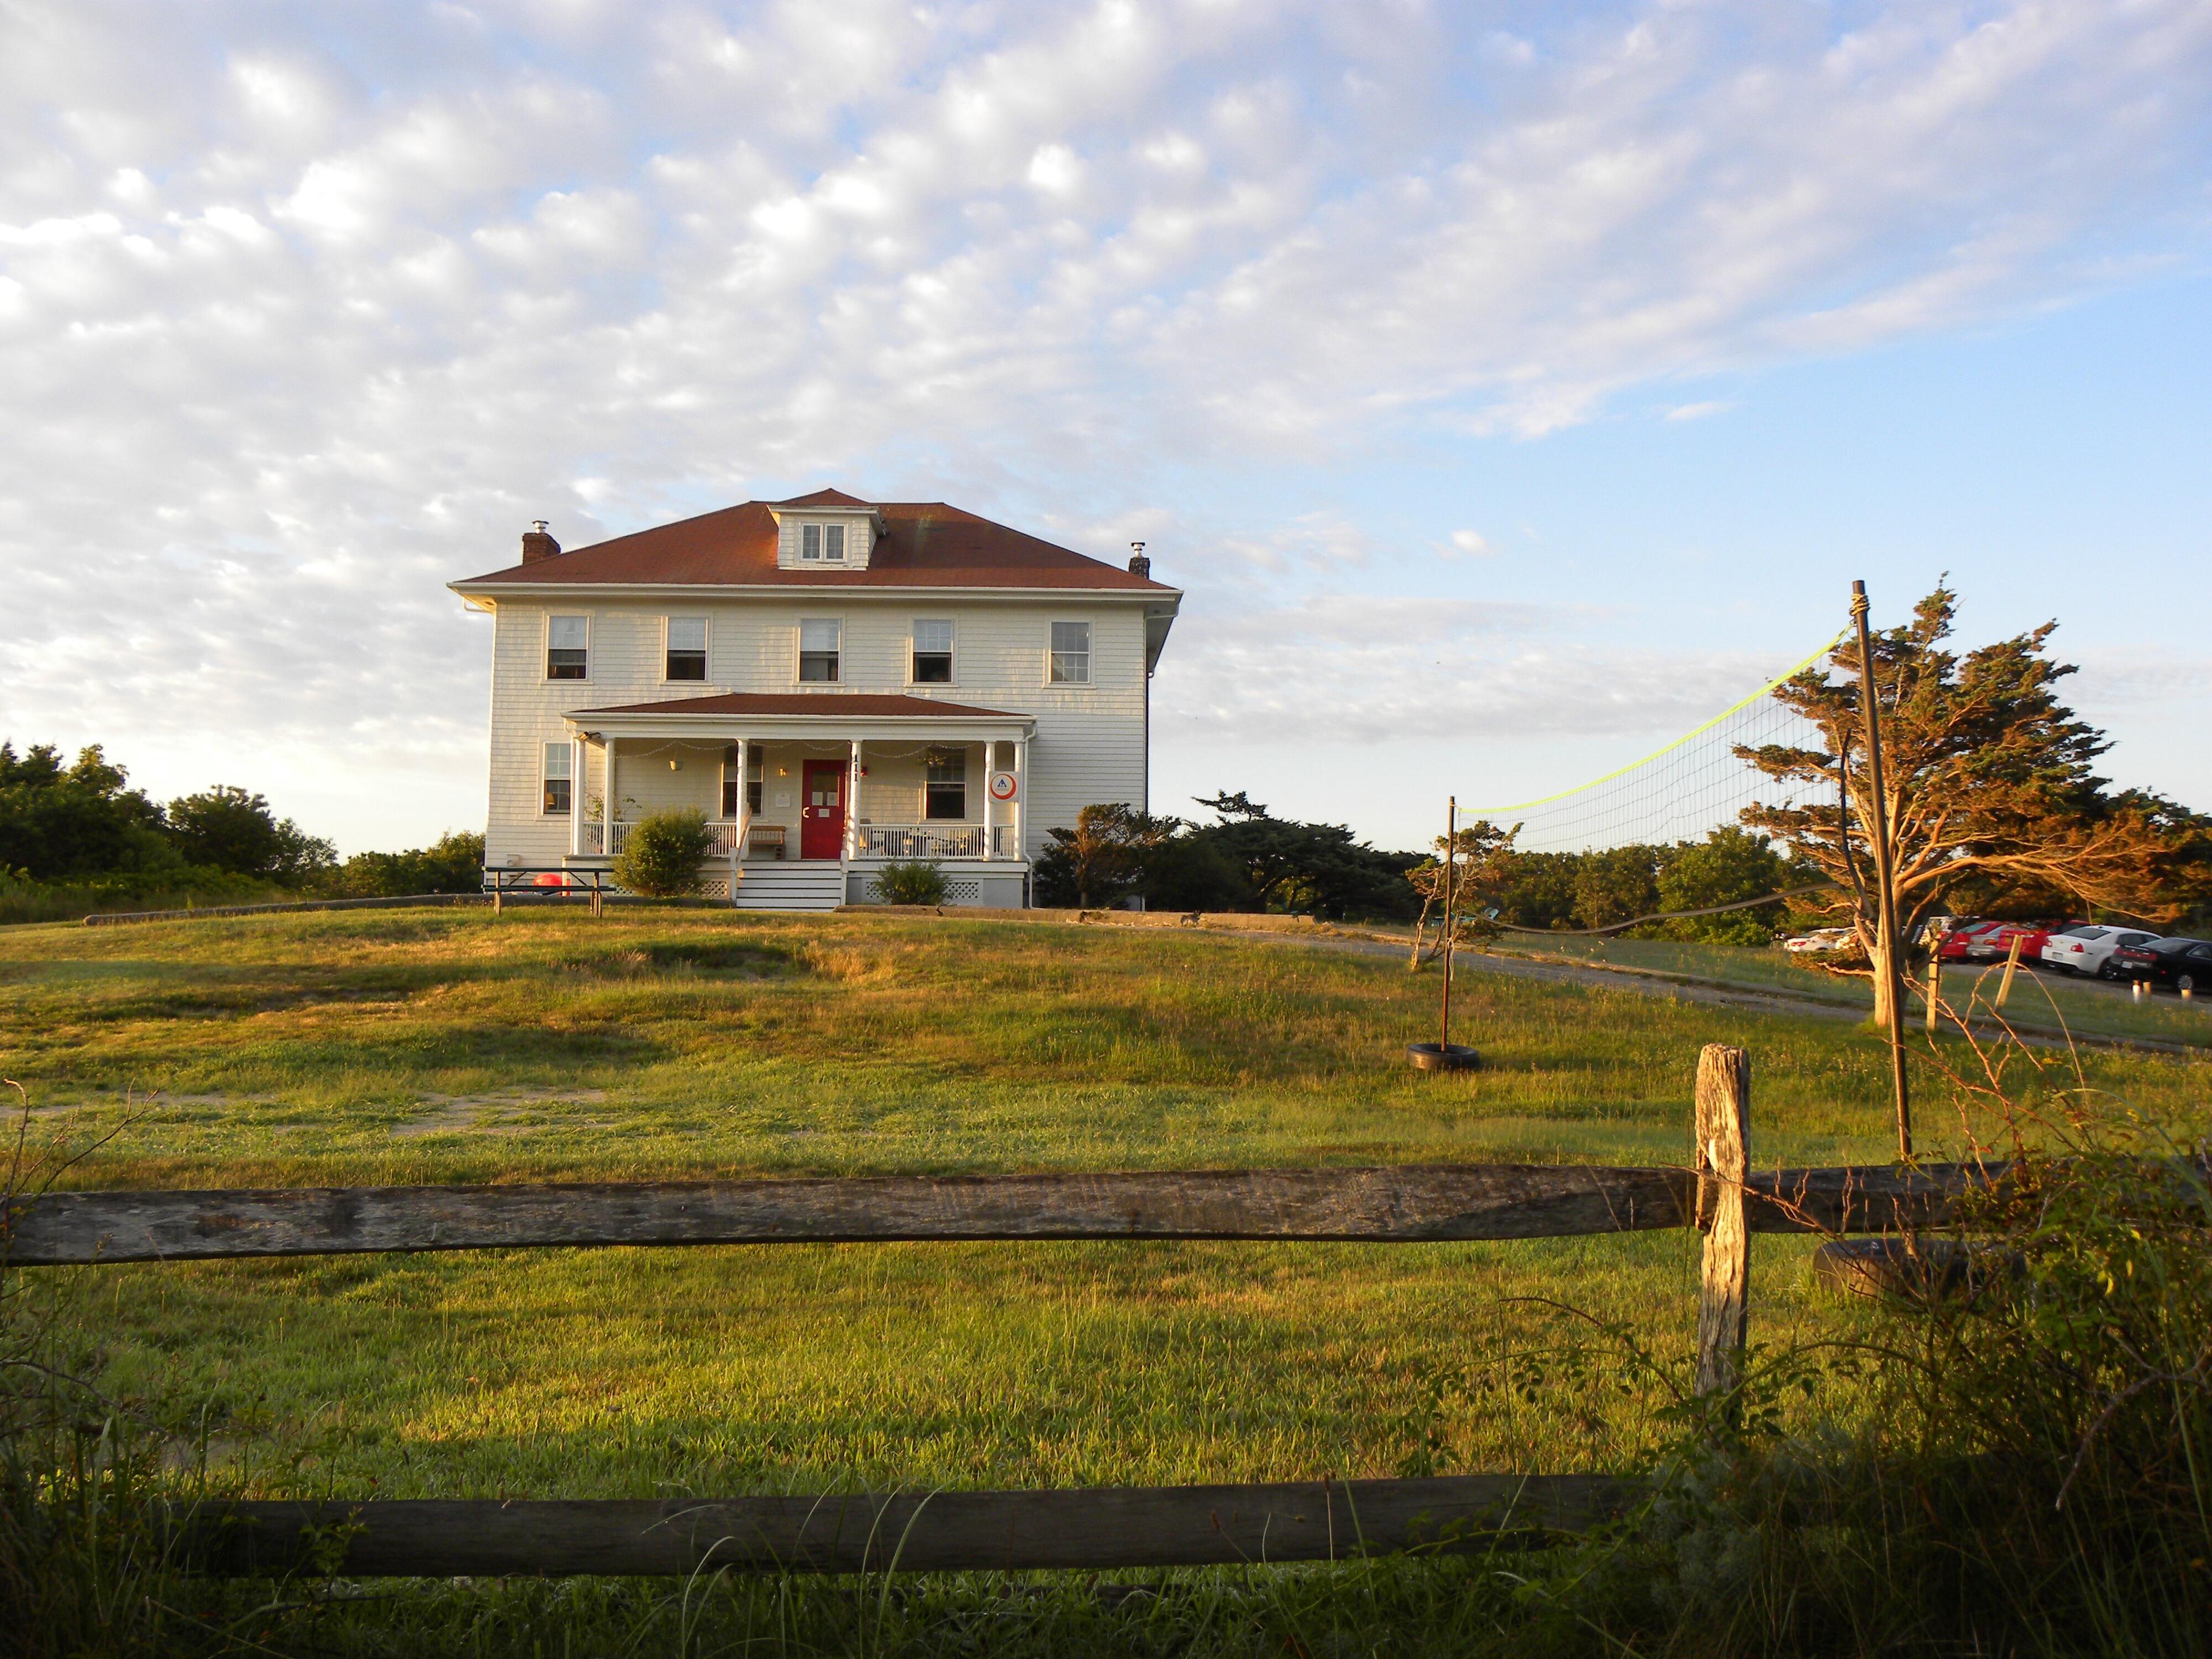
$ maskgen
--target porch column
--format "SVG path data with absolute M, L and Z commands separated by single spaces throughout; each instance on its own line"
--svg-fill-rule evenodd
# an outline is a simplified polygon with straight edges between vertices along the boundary
M 860 830 L 860 800 L 863 748 L 862 740 L 856 737 L 850 741 L 844 845 L 844 856 L 848 860 L 859 855 L 861 842 Z
M 736 839 L 733 860 L 740 865 L 748 851 L 751 815 L 748 780 L 751 758 L 750 739 L 740 738 L 736 745 Z
M 616 738 L 611 733 L 605 738 L 603 748 L 603 786 L 601 796 L 601 855 L 611 857 L 611 827 L 616 790 Z
M 982 855 L 987 861 L 995 858 L 995 833 L 996 807 L 991 793 L 990 782 L 997 769 L 997 739 L 988 739 L 983 744 L 985 764 L 982 769 L 982 819 L 984 830 Z
M 570 853 L 572 856 L 583 854 L 584 801 L 586 797 L 587 749 L 583 738 L 578 734 L 570 738 Z
M 1014 742 L 1014 769 L 1016 782 L 1013 821 L 1018 858 L 1026 859 L 1026 832 L 1028 787 L 1026 774 L 1026 757 L 1027 740 L 1024 737 Z

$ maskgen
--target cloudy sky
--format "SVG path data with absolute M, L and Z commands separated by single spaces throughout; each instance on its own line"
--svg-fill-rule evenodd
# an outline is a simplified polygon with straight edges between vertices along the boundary
M 241 782 L 351 851 L 482 823 L 488 629 L 442 584 L 507 562 L 532 517 L 572 546 L 715 506 L 834 484 L 867 498 L 948 500 L 1108 558 L 1139 536 L 1189 597 L 1156 686 L 1155 805 L 1222 786 L 1401 845 L 1426 834 L 1443 793 L 1510 800 L 1607 769 L 1699 720 L 1830 635 L 1859 576 L 1890 621 L 1948 569 L 1977 640 L 2058 617 L 2080 705 L 2119 738 L 2110 770 L 2212 808 L 2207 576 L 2212 491 L 2212 8 L 2201 0 L 2045 0 L 2045 3 L 235 3 L 0 1 L 0 735 L 107 748 L 157 793 Z

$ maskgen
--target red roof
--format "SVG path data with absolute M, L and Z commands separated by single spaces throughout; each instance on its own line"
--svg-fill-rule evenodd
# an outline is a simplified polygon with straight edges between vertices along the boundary
M 732 693 L 571 711 L 569 717 L 639 714 L 672 714 L 818 717 L 827 719 L 928 717 L 1026 719 L 1022 714 L 905 695 L 824 691 L 811 693 Z
M 865 503 L 831 489 L 787 502 L 749 502 L 496 571 L 456 584 L 627 584 L 690 586 L 781 586 L 811 588 L 930 586 L 1111 590 L 1172 592 L 1166 586 L 940 502 Z M 865 570 L 782 569 L 777 565 L 777 530 L 769 507 L 872 506 L 884 525 Z
M 768 505 L 789 508 L 817 507 L 832 507 L 866 508 L 871 505 L 834 488 L 825 488 L 805 495 Z

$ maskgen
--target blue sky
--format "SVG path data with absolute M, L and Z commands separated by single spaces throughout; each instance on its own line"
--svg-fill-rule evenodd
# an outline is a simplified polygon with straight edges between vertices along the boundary
M 1948 569 L 1970 644 L 2056 617 L 2079 705 L 2115 736 L 2111 772 L 2212 808 L 2203 575 L 2212 475 L 2212 11 L 2201 3 L 1299 5 L 1228 0 L 1008 4 L 0 4 L 0 735 L 107 747 L 156 793 L 242 782 L 348 849 L 414 843 L 483 817 L 486 633 L 441 584 L 505 562 L 532 517 L 573 545 L 698 509 L 835 483 L 866 496 L 947 499 L 1109 558 L 1138 536 L 1189 598 L 1156 687 L 1155 805 L 1223 786 L 1402 845 L 1429 835 L 1442 794 L 1517 799 L 1605 769 L 1688 727 L 1829 635 L 1856 576 L 1892 621 Z

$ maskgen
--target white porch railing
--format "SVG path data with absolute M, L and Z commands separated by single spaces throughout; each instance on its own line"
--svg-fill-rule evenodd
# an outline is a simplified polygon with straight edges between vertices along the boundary
M 986 856 L 985 827 L 980 824 L 944 824 L 921 825 L 861 825 L 859 830 L 860 856 L 899 860 L 981 859 Z
M 913 825 L 869 824 L 858 826 L 858 856 L 899 860 L 955 860 L 1011 859 L 1019 857 L 1019 842 L 1014 826 L 949 823 Z M 609 824 L 589 819 L 580 825 L 578 854 L 584 856 L 617 856 L 624 849 L 634 823 L 620 820 Z M 727 860 L 733 856 L 737 846 L 738 825 L 734 821 L 710 820 L 708 823 L 711 859 Z M 756 825 L 757 837 L 752 856 L 762 856 L 763 850 L 757 833 L 768 826 Z
M 625 847 L 634 823 L 623 820 L 604 825 L 596 820 L 581 823 L 579 851 L 582 855 L 619 855 Z M 732 857 L 736 847 L 738 825 L 731 820 L 709 820 L 706 825 L 710 839 L 710 857 L 726 860 Z

